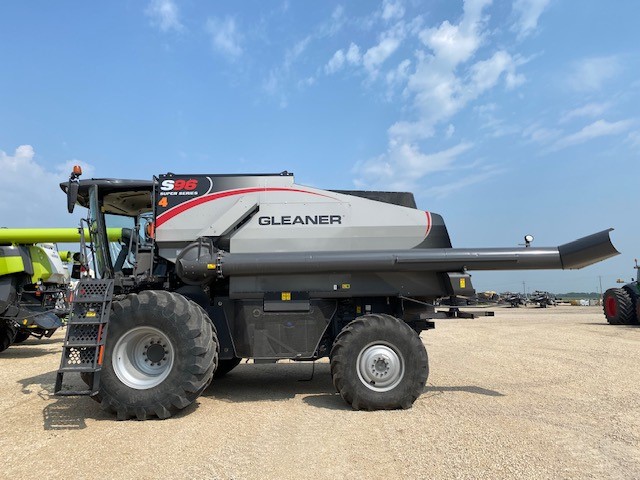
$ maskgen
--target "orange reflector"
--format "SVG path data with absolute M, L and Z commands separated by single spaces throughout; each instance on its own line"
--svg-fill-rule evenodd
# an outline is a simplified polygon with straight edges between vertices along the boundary
M 151 239 L 155 239 L 155 224 L 154 222 L 150 222 L 146 224 L 145 229 L 146 236 Z
M 101 366 L 103 362 L 104 346 L 103 344 L 99 349 L 99 353 L 98 360 L 97 364 Z

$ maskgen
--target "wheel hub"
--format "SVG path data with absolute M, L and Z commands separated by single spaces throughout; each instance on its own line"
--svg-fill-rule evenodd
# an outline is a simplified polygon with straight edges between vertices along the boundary
M 401 354 L 390 344 L 373 343 L 366 346 L 360 353 L 357 360 L 357 368 L 358 376 L 363 384 L 370 389 L 379 392 L 383 392 L 388 391 L 396 387 L 401 381 L 404 376 L 404 360 Z
M 112 367 L 119 380 L 129 387 L 140 390 L 152 388 L 163 382 L 172 370 L 174 359 L 174 348 L 167 336 L 157 328 L 149 326 L 144 326 L 131 329 L 119 338 L 114 348 L 112 356 Z
M 375 376 L 379 377 L 387 375 L 389 371 L 389 359 L 383 356 L 375 358 L 373 363 L 371 367 L 372 372 Z
M 152 364 L 156 363 L 160 364 L 164 360 L 166 359 L 167 352 L 164 348 L 160 343 L 155 343 L 151 342 L 151 344 L 145 346 L 145 351 L 142 355 L 146 356 L 146 361 Z
M 616 300 L 611 297 L 607 298 L 605 305 L 606 311 L 606 313 L 611 317 L 615 317 L 617 312 Z

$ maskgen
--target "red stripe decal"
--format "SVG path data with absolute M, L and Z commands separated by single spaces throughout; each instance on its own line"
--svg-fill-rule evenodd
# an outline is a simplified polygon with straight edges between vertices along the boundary
M 288 192 L 301 193 L 335 199 L 330 196 L 318 193 L 297 189 L 272 187 L 274 188 L 256 187 L 248 188 L 218 192 L 200 197 L 187 201 L 175 206 L 159 215 L 156 220 L 156 229 L 176 216 L 194 207 L 210 201 L 228 197 L 252 193 L 265 192 Z
M 426 211 L 425 211 L 427 222 L 425 237 L 427 237 L 429 234 L 431 230 L 432 224 L 432 220 L 430 212 Z

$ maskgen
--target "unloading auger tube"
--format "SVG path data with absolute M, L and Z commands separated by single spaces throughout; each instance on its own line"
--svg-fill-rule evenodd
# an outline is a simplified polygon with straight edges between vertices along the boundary
M 443 272 L 473 270 L 579 269 L 619 254 L 611 242 L 609 234 L 613 229 L 608 229 L 556 247 L 480 248 L 437 248 L 396 251 L 354 251 L 315 252 L 232 253 L 217 249 L 209 238 L 201 238 L 186 247 L 176 259 L 176 270 L 179 277 L 188 284 L 200 284 L 215 278 L 256 275 L 339 272 L 367 272 L 418 271 Z

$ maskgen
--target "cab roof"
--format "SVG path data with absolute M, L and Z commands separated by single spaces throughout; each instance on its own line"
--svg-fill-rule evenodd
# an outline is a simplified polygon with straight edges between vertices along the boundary
M 77 203 L 83 207 L 89 208 L 89 190 L 93 185 L 98 186 L 99 195 L 103 202 L 104 212 L 123 215 L 136 215 L 152 209 L 152 202 L 151 193 L 153 189 L 154 182 L 149 180 L 111 179 L 112 178 L 100 179 L 92 179 L 79 179 L 79 185 Z M 61 189 L 66 193 L 68 188 L 69 182 L 64 182 L 60 184 Z

